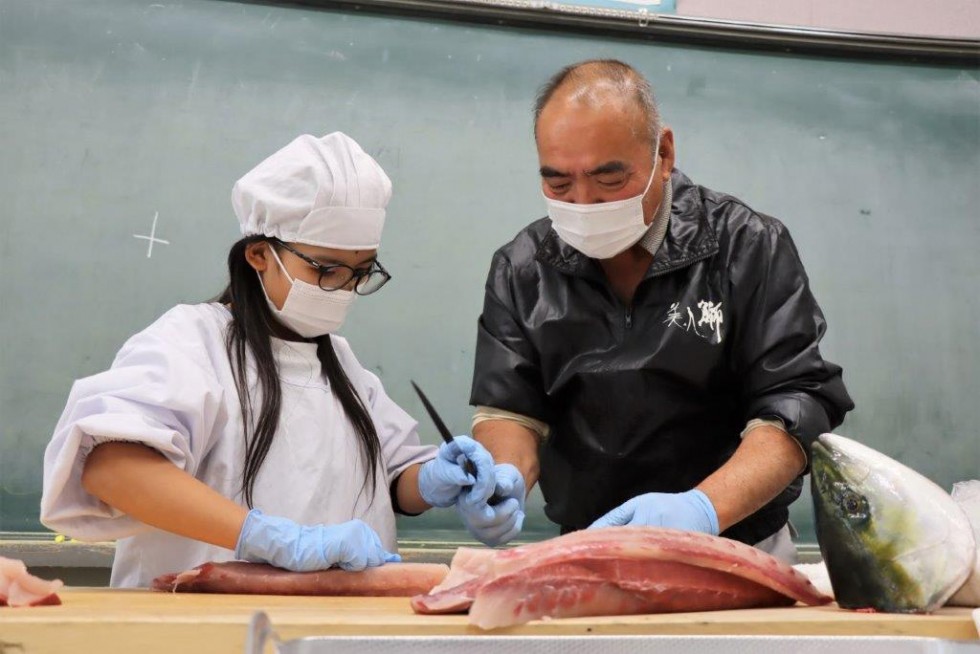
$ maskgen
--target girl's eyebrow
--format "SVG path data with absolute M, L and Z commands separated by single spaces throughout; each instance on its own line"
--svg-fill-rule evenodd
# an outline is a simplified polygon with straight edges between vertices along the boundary
M 350 265 L 336 259 L 331 258 L 327 256 L 313 256 L 312 259 L 325 266 L 340 265 Z M 354 267 L 362 266 L 368 263 L 372 263 L 377 260 L 377 256 L 375 255 L 349 266 Z

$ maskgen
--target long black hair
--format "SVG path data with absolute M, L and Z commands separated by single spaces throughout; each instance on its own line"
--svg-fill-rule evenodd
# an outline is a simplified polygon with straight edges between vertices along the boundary
M 251 244 L 264 241 L 275 247 L 273 240 L 261 235 L 242 238 L 232 246 L 228 256 L 229 284 L 215 300 L 229 307 L 232 316 L 226 340 L 226 348 L 233 370 L 243 419 L 246 448 L 242 485 L 245 502 L 249 508 L 253 508 L 253 492 L 257 474 L 269 450 L 278 426 L 281 411 L 282 395 L 278 369 L 272 350 L 271 339 L 277 328 L 277 324 L 267 304 L 259 276 L 246 259 L 246 249 Z M 317 343 L 317 354 L 324 376 L 341 405 L 359 437 L 362 455 L 366 464 L 372 497 L 376 489 L 376 477 L 381 448 L 377 431 L 365 405 L 344 371 L 328 334 L 313 340 Z M 256 419 L 247 377 L 247 356 L 250 351 L 257 369 L 258 389 L 262 398 L 260 411 Z

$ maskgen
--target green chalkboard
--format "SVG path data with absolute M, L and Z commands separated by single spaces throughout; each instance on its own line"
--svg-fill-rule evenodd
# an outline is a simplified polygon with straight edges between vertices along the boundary
M 358 303 L 345 332 L 363 363 L 382 377 L 391 396 L 421 421 L 427 442 L 438 441 L 408 383 L 419 380 L 454 431 L 468 431 L 471 410 L 467 405 L 483 283 L 492 251 L 542 213 L 529 113 L 535 91 L 547 76 L 570 61 L 609 56 L 631 62 L 651 78 L 677 141 L 679 167 L 703 185 L 737 194 L 755 208 L 783 219 L 795 237 L 830 326 L 823 352 L 841 365 L 858 408 L 840 430 L 905 461 L 943 485 L 980 474 L 980 403 L 977 394 L 980 258 L 980 76 L 976 69 L 753 53 L 394 17 L 208 0 L 6 0 L 0 11 L 0 531 L 37 531 L 42 454 L 74 379 L 105 369 L 124 340 L 176 303 L 207 300 L 223 286 L 226 249 L 239 233 L 229 203 L 230 186 L 244 171 L 301 132 L 347 131 L 381 162 L 395 182 L 382 256 L 395 279 L 382 293 Z M 451 511 L 400 522 L 405 535 L 426 538 L 462 537 Z M 534 495 L 527 524 L 530 536 L 554 533 Z M 802 499 L 792 513 L 805 541 L 813 538 L 810 502 Z

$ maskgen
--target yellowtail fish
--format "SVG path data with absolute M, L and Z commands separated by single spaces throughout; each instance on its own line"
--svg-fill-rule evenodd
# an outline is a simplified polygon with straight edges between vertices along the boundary
M 813 445 L 811 479 L 818 540 L 838 605 L 850 609 L 870 609 L 884 612 L 929 613 L 942 606 L 966 583 L 977 560 L 977 542 L 966 514 L 948 493 L 927 478 L 886 455 L 850 439 L 832 434 L 822 434 Z

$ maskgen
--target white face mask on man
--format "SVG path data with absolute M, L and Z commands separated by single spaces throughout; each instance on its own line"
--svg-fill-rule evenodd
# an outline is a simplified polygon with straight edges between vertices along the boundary
M 355 292 L 344 290 L 325 291 L 318 286 L 291 277 L 271 244 L 269 250 L 284 274 L 291 282 L 291 287 L 281 310 L 276 307 L 267 294 L 260 274 L 260 282 L 269 307 L 276 318 L 302 338 L 314 338 L 335 332 L 340 329 L 344 322 L 350 306 L 355 297 Z
M 552 226 L 564 242 L 589 257 L 599 259 L 607 259 L 621 253 L 639 241 L 649 228 L 644 219 L 643 200 L 653 181 L 658 157 L 654 161 L 654 169 L 643 192 L 636 196 L 622 200 L 593 204 L 579 204 L 565 202 L 545 197 Z

